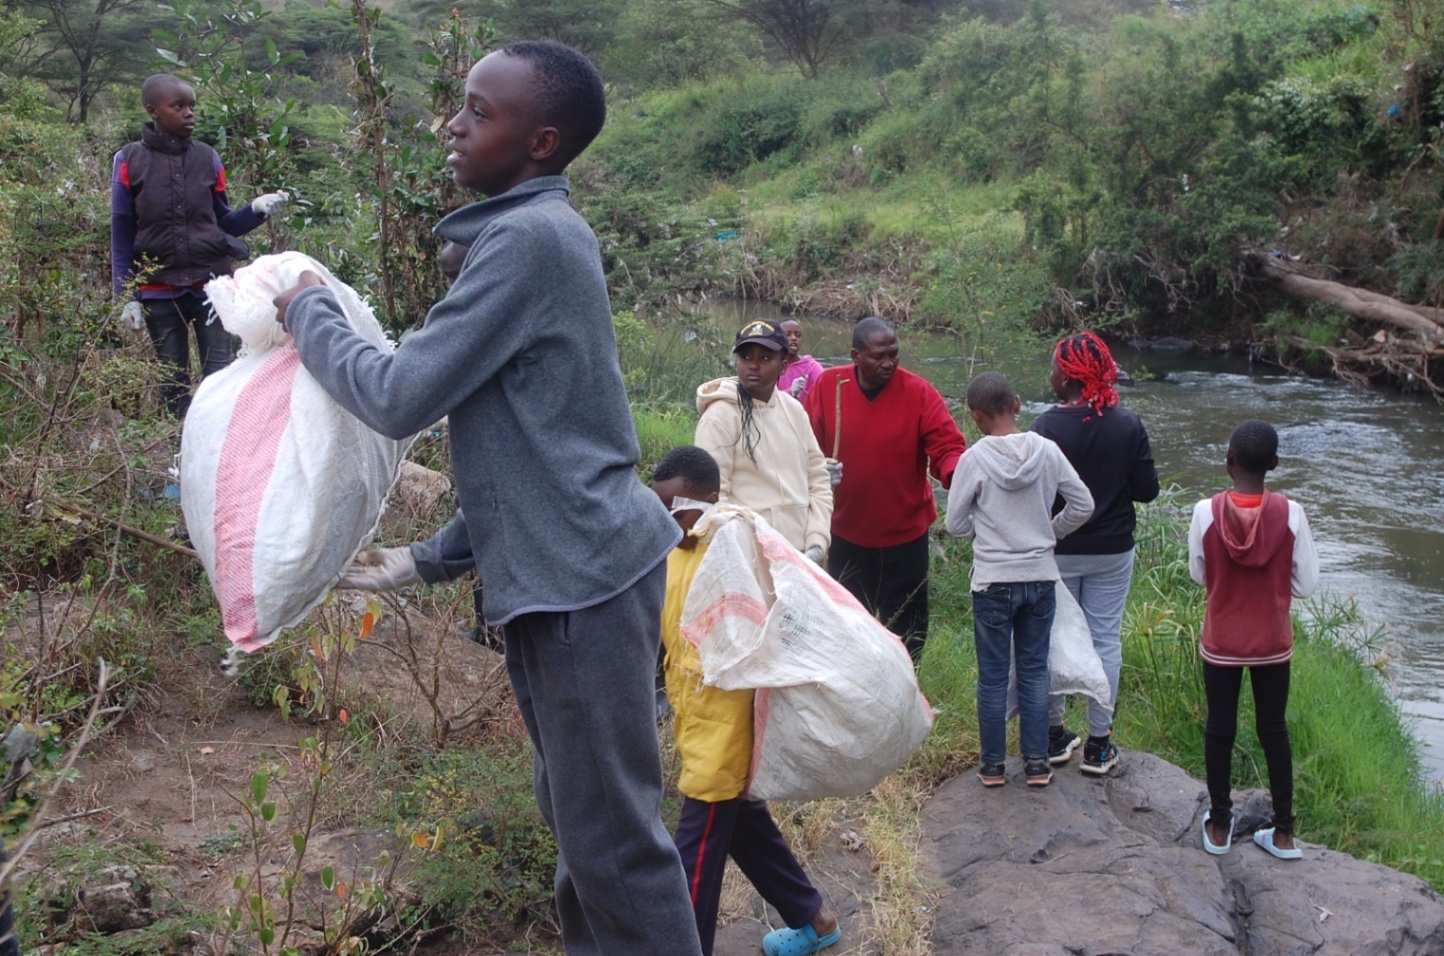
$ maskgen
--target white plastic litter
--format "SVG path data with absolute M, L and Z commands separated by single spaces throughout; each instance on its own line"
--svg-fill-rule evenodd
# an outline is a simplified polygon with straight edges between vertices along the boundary
M 281 629 L 294 625 L 326 597 L 358 552 L 370 541 L 412 439 L 396 441 L 375 433 L 328 396 L 301 364 L 293 340 L 275 320 L 274 296 L 295 284 L 302 270 L 318 272 L 335 295 L 352 327 L 367 340 L 388 351 L 393 348 L 366 302 L 319 263 L 297 252 L 263 256 L 231 276 L 214 279 L 205 286 L 213 308 L 225 328 L 242 339 L 239 358 L 227 369 L 204 378 L 182 426 L 181 499 L 187 529 L 217 596 L 227 637 L 240 651 L 254 651 L 273 641 Z
M 745 509 L 719 505 L 697 523 L 712 536 L 683 609 L 682 632 L 699 651 L 705 683 L 727 689 L 755 688 L 753 761 L 746 793 L 750 799 L 797 800 L 852 796 L 866 792 L 912 756 L 930 730 L 933 715 L 917 684 L 912 661 L 904 646 L 822 569 L 804 557 L 761 518 Z
M 1081 695 L 1091 697 L 1111 714 L 1113 708 L 1112 689 L 1094 645 L 1085 615 L 1077 601 L 1062 582 L 1055 583 L 1056 609 L 1049 640 L 1049 695 Z M 1010 673 L 1007 701 L 1007 713 L 1010 718 L 1017 713 L 1016 692 L 1016 673 Z

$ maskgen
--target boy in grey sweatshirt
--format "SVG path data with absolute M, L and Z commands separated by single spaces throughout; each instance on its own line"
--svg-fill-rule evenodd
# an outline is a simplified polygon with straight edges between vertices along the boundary
M 303 364 L 332 397 L 372 428 L 392 437 L 408 436 L 449 415 L 452 461 L 467 533 L 484 585 L 483 612 L 488 625 L 503 628 L 507 671 L 534 748 L 536 798 L 560 848 L 554 889 L 564 948 L 570 953 L 606 956 L 700 956 L 701 950 L 680 857 L 660 817 L 662 786 L 654 686 L 668 555 L 682 532 L 635 471 L 640 451 L 618 362 L 610 308 L 597 239 L 568 202 L 569 184 L 560 174 L 601 129 L 606 111 L 602 80 L 584 56 L 557 43 L 527 42 L 505 46 L 480 60 L 467 75 L 465 104 L 449 122 L 451 167 L 457 184 L 488 197 L 449 214 L 436 228 L 437 235 L 469 248 L 460 275 L 420 328 L 390 354 L 366 342 L 349 328 L 330 293 L 312 272 L 276 299 L 278 317 L 292 333 Z
M 979 375 L 969 385 L 966 397 L 969 412 L 984 436 L 966 452 L 957 468 L 948 500 L 946 527 L 950 534 L 975 542 L 971 582 L 978 674 L 976 691 L 981 753 L 978 774 L 984 786 L 995 787 L 1006 783 L 1006 699 L 1011 658 L 1016 667 L 1021 749 L 1026 783 L 1036 787 L 1047 786 L 1053 774 L 1047 756 L 1048 652 L 1055 607 L 1054 588 L 1059 576 L 1053 554 L 1056 541 L 1082 525 L 1094 510 L 1091 494 L 1056 444 L 1036 434 L 1018 430 L 1019 398 L 1004 375 L 992 372 Z M 1066 505 L 1056 516 L 1049 516 L 1059 495 Z

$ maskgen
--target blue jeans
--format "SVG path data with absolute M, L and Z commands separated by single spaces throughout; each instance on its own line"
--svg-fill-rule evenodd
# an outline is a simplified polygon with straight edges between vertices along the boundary
M 1006 713 L 1010 658 L 1015 661 L 1020 728 L 1020 748 L 1024 758 L 1042 758 L 1047 756 L 1048 704 L 1050 633 L 1056 605 L 1054 581 L 992 584 L 972 594 L 978 676 L 976 693 L 982 764 L 1003 762 L 1006 754 Z

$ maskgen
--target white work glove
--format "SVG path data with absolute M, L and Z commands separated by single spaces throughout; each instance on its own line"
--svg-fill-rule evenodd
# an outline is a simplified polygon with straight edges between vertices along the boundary
M 821 565 L 824 558 L 824 550 L 819 546 L 814 545 L 806 549 L 804 556 L 809 560 L 816 564 Z
M 800 400 L 807 386 L 807 380 L 806 376 L 801 376 L 795 379 L 789 387 L 789 391 L 792 396 Z
M 360 553 L 338 582 L 339 587 L 370 591 L 388 591 L 422 582 L 409 547 L 368 549 Z
M 263 218 L 268 218 L 283 207 L 289 200 L 288 194 L 284 191 L 277 191 L 260 196 L 253 200 L 251 204 L 252 210 Z
M 145 328 L 143 308 L 141 302 L 137 300 L 130 300 L 124 307 L 121 313 L 121 320 L 125 327 L 133 331 L 137 331 Z
M 830 458 L 825 458 L 825 466 L 829 476 L 830 486 L 835 487 L 841 484 L 843 464 L 838 460 Z

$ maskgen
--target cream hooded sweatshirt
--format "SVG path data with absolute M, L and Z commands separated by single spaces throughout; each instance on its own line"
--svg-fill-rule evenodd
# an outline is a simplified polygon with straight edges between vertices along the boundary
M 752 402 L 752 421 L 756 427 L 755 462 L 748 454 L 742 432 L 742 419 L 737 378 L 728 377 L 704 383 L 697 391 L 697 407 L 701 417 L 695 430 L 695 443 L 716 458 L 721 474 L 720 502 L 740 505 L 758 513 L 800 552 L 814 546 L 826 551 L 830 542 L 830 522 L 833 504 L 832 491 L 822 454 L 801 403 L 779 388 L 767 403 Z

